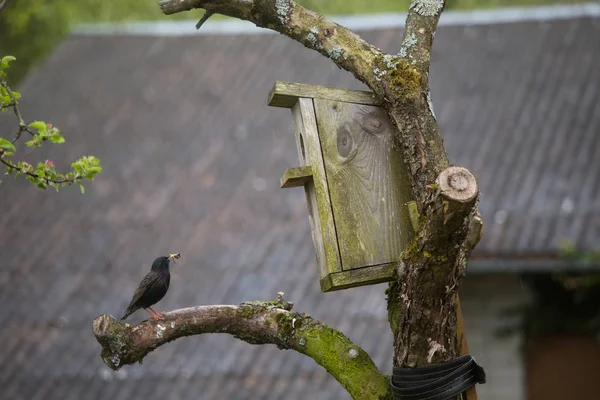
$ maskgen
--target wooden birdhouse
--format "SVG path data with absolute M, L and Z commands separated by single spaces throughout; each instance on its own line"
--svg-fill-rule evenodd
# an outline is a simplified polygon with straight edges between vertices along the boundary
M 406 204 L 412 200 L 409 178 L 400 146 L 393 144 L 393 129 L 386 113 L 371 93 L 357 90 L 343 90 L 317 86 L 282 82 L 277 81 L 269 96 L 269 106 L 291 108 L 294 124 L 300 167 L 287 169 L 281 179 L 281 188 L 304 186 L 307 199 L 312 234 L 317 256 L 321 288 L 324 292 L 389 281 L 393 278 L 401 253 L 414 235 Z

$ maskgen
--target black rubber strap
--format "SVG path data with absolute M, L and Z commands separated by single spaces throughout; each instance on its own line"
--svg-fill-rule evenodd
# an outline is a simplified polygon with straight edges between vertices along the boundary
M 448 362 L 416 368 L 394 368 L 391 383 L 394 400 L 446 400 L 463 392 L 477 383 L 485 383 L 485 373 L 482 367 L 477 364 L 472 356 L 466 355 Z

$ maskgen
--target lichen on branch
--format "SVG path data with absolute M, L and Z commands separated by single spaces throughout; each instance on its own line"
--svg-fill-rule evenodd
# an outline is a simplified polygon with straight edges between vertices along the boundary
M 239 305 L 217 305 L 190 307 L 166 313 L 162 320 L 147 320 L 136 326 L 131 326 L 105 314 L 96 318 L 93 323 L 93 331 L 102 348 L 101 357 L 111 369 L 117 370 L 125 365 L 141 362 L 146 355 L 155 349 L 171 341 L 187 336 L 209 333 L 226 333 L 250 344 L 273 344 L 282 349 L 290 349 L 309 356 L 328 371 L 354 398 L 387 399 L 392 398 L 388 380 L 377 368 L 367 353 L 340 332 L 322 323 L 303 313 L 292 312 L 292 303 L 285 302 L 280 295 L 277 300 L 269 302 L 256 301 L 243 303 Z

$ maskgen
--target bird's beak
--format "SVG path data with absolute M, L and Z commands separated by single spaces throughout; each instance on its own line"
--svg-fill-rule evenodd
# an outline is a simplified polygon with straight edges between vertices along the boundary
M 181 258 L 181 257 L 180 253 L 174 253 L 169 255 L 169 259 L 170 259 L 175 263 L 176 263 L 175 260 L 177 260 Z

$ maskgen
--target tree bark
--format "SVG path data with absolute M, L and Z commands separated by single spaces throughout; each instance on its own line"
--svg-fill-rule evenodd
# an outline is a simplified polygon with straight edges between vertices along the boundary
M 459 354 L 460 344 L 457 338 L 455 310 L 458 290 L 464 274 L 469 253 L 479 240 L 482 223 L 477 213 L 478 189 L 474 176 L 464 168 L 451 166 L 445 151 L 434 113 L 429 90 L 429 70 L 434 33 L 445 4 L 444 0 L 413 0 L 408 13 L 400 53 L 396 55 L 387 54 L 366 42 L 350 30 L 289 0 L 163 0 L 158 4 L 166 15 L 197 8 L 250 21 L 259 26 L 277 31 L 322 54 L 366 84 L 380 99 L 396 129 L 396 145 L 402 145 L 404 160 L 409 169 L 414 200 L 415 238 L 404 251 L 396 279 L 387 290 L 389 322 L 394 336 L 394 366 L 413 367 L 455 359 Z M 153 342 L 139 342 L 133 353 L 146 354 L 151 347 L 164 343 L 156 338 Z M 132 337 L 131 328 L 117 328 L 115 338 L 127 332 L 126 337 Z M 354 398 L 378 398 L 379 394 L 361 395 L 351 392 Z M 157 324 L 145 323 L 143 332 L 153 332 Z M 285 348 L 304 349 L 287 342 L 275 342 Z M 107 317 L 101 317 L 113 327 L 121 326 Z M 204 333 L 202 326 L 185 334 Z M 126 349 L 137 342 L 124 341 Z M 324 328 L 314 332 L 330 332 L 332 328 Z M 169 336 L 170 340 L 184 335 Z M 303 353 L 315 358 L 316 354 Z

